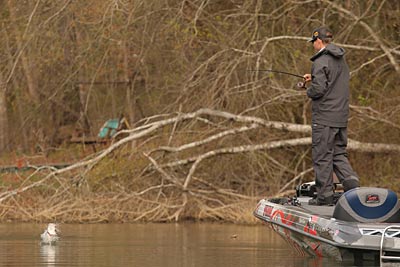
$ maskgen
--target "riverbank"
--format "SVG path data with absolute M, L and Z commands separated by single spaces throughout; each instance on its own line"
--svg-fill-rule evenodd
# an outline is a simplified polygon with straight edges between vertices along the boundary
M 215 207 L 206 206 L 203 201 L 191 198 L 185 206 L 179 204 L 180 197 L 166 201 L 157 198 L 157 194 L 152 197 L 143 195 L 139 197 L 134 193 L 120 193 L 97 194 L 88 191 L 88 188 L 75 188 L 73 192 L 66 192 L 65 187 L 60 188 L 51 192 L 48 186 L 43 186 L 40 190 L 35 189 L 28 193 L 19 193 L 3 201 L 0 205 L 0 222 L 27 222 L 44 223 L 48 222 L 71 223 L 125 223 L 148 222 L 210 222 L 244 224 L 253 224 L 257 223 L 252 213 L 257 203 L 256 200 L 248 200 L 225 203 Z
M 31 222 L 40 223 L 56 221 L 62 223 L 121 223 L 144 222 L 219 222 L 249 224 L 257 223 L 252 214 L 259 197 L 246 195 L 236 190 L 223 188 L 217 183 L 212 183 L 210 178 L 208 181 L 194 177 L 193 187 L 183 191 L 179 181 L 175 185 L 159 175 L 155 175 L 154 170 L 146 170 L 147 166 L 138 163 L 146 164 L 144 158 L 140 161 L 133 158 L 120 157 L 116 154 L 111 158 L 107 158 L 95 165 L 65 171 L 71 164 L 59 169 L 55 168 L 51 164 L 38 166 L 38 161 L 34 164 L 30 164 L 28 168 L 21 165 L 11 171 L 1 173 L 0 210 L 0 222 Z M 46 162 L 54 161 L 58 159 L 54 157 Z M 137 162 L 136 166 L 130 163 Z

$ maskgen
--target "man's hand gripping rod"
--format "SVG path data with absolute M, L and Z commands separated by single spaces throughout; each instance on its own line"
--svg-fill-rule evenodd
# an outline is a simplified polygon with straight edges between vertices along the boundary
M 296 74 L 288 72 L 276 70 L 268 69 L 263 69 L 259 70 L 249 70 L 247 71 L 258 72 L 269 72 L 283 74 L 292 76 L 296 77 L 301 78 L 305 81 L 302 82 L 298 82 L 297 85 L 298 88 L 306 88 L 306 83 L 308 80 L 303 76 Z

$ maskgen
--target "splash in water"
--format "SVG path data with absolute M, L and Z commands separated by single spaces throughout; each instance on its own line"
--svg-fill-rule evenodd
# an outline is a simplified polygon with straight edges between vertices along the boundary
M 57 229 L 57 225 L 53 223 L 49 223 L 46 230 L 41 234 L 41 237 L 42 243 L 47 244 L 52 244 L 59 240 L 59 238 L 58 234 L 59 230 Z

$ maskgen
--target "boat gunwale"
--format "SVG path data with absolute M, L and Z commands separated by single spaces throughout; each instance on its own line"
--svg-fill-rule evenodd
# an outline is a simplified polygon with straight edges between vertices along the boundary
M 368 236 L 377 239 L 377 243 L 382 238 L 378 234 L 377 236 L 367 235 L 363 234 L 362 229 L 368 229 L 383 230 L 388 226 L 394 224 L 386 223 L 381 223 L 374 228 L 374 224 L 369 223 L 365 223 L 365 228 L 363 223 L 355 222 L 348 222 L 340 220 L 335 219 L 333 220 L 315 213 L 308 213 L 300 209 L 302 208 L 295 206 L 284 206 L 284 205 L 272 202 L 267 199 L 261 199 L 253 213 L 254 216 L 264 222 L 272 225 L 276 225 L 305 236 L 312 239 L 317 240 L 336 247 L 346 249 L 351 249 L 368 250 L 376 252 L 380 251 L 380 246 L 373 246 L 363 245 L 363 246 L 347 243 L 341 243 L 331 240 L 322 237 L 318 235 L 313 235 L 307 232 L 301 230 L 294 226 L 288 225 L 279 221 L 271 220 L 270 216 L 263 216 L 258 214 L 257 211 L 261 205 L 267 204 L 272 207 L 284 211 L 290 210 L 291 214 L 300 218 L 306 220 L 314 216 L 332 223 L 341 223 L 349 225 L 350 224 L 357 228 L 360 233 L 361 238 Z M 393 249 L 393 247 L 385 247 L 385 251 L 399 252 L 400 249 Z M 395 239 L 399 237 L 386 237 L 389 239 Z

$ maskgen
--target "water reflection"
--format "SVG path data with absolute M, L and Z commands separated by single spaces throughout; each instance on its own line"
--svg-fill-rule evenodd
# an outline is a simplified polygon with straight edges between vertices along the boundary
M 131 224 L 59 225 L 63 233 L 60 241 L 53 245 L 40 244 L 40 234 L 45 225 L 27 224 L 0 224 L 0 266 L 125 266 L 217 266 L 283 266 L 288 267 L 307 266 L 339 266 L 336 262 L 325 260 L 317 260 L 298 257 L 282 238 L 265 226 L 250 226 L 211 224 Z
M 47 266 L 55 266 L 56 262 L 56 255 L 57 249 L 56 245 L 44 244 L 43 243 L 40 247 L 40 253 L 42 258 L 42 262 L 47 263 Z

